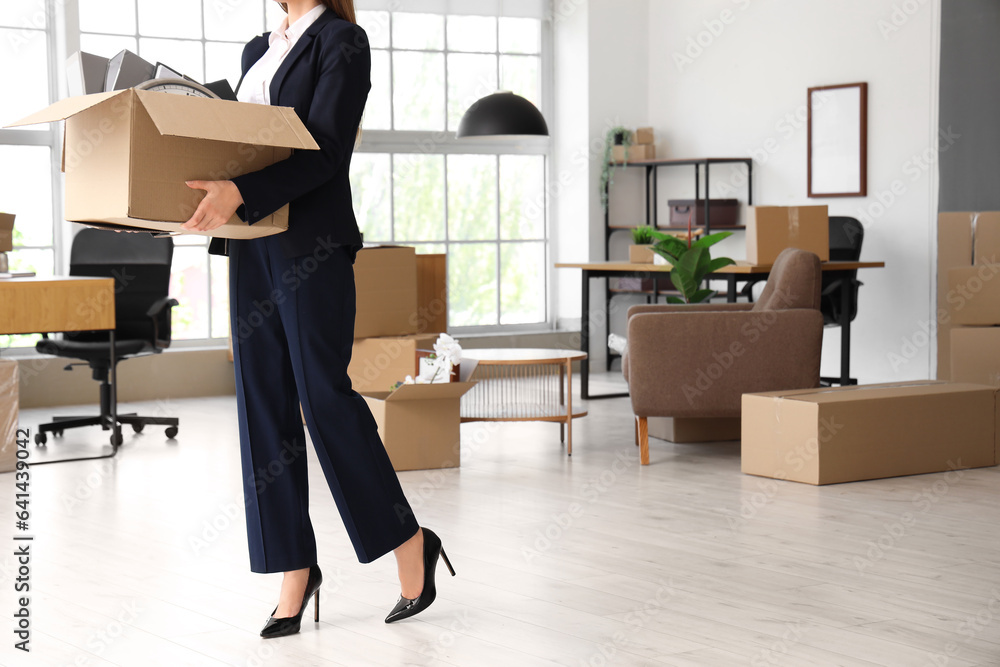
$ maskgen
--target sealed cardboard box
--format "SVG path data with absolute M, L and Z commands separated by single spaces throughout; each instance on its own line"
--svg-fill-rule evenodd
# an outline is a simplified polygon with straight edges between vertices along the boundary
M 19 379 L 18 362 L 8 359 L 0 359 L 0 472 L 7 472 L 15 470 L 17 455 L 17 435 L 19 400 Z
M 634 144 L 628 148 L 628 154 L 627 161 L 631 162 L 643 160 L 651 160 L 656 158 L 655 146 L 651 144 Z M 612 147 L 612 161 L 616 163 L 622 163 L 626 162 L 625 155 L 625 147 L 622 145 L 616 145 Z
M 416 254 L 417 283 L 417 331 L 421 333 L 447 333 L 448 316 L 447 256 L 443 254 Z
M 642 128 L 637 128 L 633 136 L 633 143 L 640 145 L 649 145 L 654 144 L 654 131 L 652 127 L 640 127 Z
M 798 390 L 744 395 L 742 401 L 742 469 L 744 473 L 819 485 L 997 465 L 998 419 L 997 388 L 980 385 L 926 381 L 920 382 Z
M 394 337 L 384 337 L 355 339 L 348 372 L 355 390 L 359 392 L 372 391 L 388 391 L 393 384 L 403 380 L 407 375 L 415 377 L 418 373 L 418 350 L 431 350 L 439 334 L 434 333 Z
M 354 266 L 356 289 L 356 315 L 354 337 L 359 338 L 405 335 L 419 333 L 419 319 L 417 311 L 417 264 L 415 248 L 402 246 L 376 246 L 363 248 L 358 253 Z
M 63 159 L 66 193 L 65 218 L 70 221 L 107 226 L 121 226 L 180 233 L 179 224 L 188 220 L 206 193 L 185 186 L 186 180 L 224 180 L 259 169 L 289 157 L 292 150 L 319 149 L 294 109 L 129 89 L 64 99 L 14 124 L 10 127 L 66 120 Z M 226 224 L 207 235 L 240 239 L 271 235 L 288 229 L 288 206 L 250 226 L 235 215 Z
M 647 423 L 649 436 L 676 443 L 695 443 L 729 441 L 736 441 L 741 439 L 741 422 L 739 418 L 695 418 L 649 417 Z
M 790 247 L 797 248 L 814 253 L 823 261 L 829 261 L 829 230 L 828 207 L 824 205 L 814 206 L 748 206 L 748 214 L 746 236 L 747 252 L 747 261 L 752 264 L 763 265 L 771 265 L 783 250 Z
M 378 424 L 379 434 L 396 471 L 459 467 L 460 463 L 460 398 L 474 386 L 475 382 L 454 382 L 439 384 L 417 385 L 404 385 L 393 391 L 361 392 Z
M 948 273 L 948 291 L 947 302 L 951 312 L 952 325 L 980 326 L 1000 325 L 1000 264 L 978 264 L 973 266 L 950 269 Z
M 937 309 L 935 314 L 937 341 L 937 379 L 942 380 L 950 379 L 950 332 L 953 325 L 955 305 L 962 300 L 961 295 L 950 291 L 950 270 L 957 268 L 967 268 L 977 264 L 1000 264 L 1000 212 L 941 212 L 938 218 L 937 297 Z
M 956 327 L 951 330 L 951 381 L 1000 386 L 1000 327 L 994 326 L 984 327 Z
M 0 213 L 0 252 L 9 252 L 13 250 L 13 227 L 15 218 L 14 214 Z
M 629 247 L 629 262 L 635 264 L 652 264 L 654 261 L 655 253 L 653 252 L 651 244 L 634 244 Z

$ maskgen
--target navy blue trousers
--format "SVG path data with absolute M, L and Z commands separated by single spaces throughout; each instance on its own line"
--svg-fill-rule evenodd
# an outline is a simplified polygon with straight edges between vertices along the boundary
M 352 255 L 348 249 L 318 240 L 314 253 L 286 260 L 274 236 L 259 239 L 230 241 L 230 310 L 233 339 L 245 508 L 251 571 L 265 573 L 301 569 L 317 563 L 316 541 L 309 515 L 306 443 L 299 407 L 300 402 L 319 461 L 360 562 L 367 563 L 396 548 L 415 534 L 419 527 L 378 434 L 376 423 L 363 398 L 353 390 L 347 371 L 352 351 L 356 302 Z

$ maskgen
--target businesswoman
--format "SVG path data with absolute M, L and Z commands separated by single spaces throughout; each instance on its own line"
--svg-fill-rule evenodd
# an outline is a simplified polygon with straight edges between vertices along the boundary
M 224 181 L 192 181 L 187 184 L 207 193 L 183 229 L 210 233 L 236 214 L 251 225 L 289 203 L 289 229 L 281 234 L 253 240 L 213 240 L 211 251 L 230 256 L 230 297 L 246 519 L 252 572 L 284 572 L 278 604 L 262 630 L 264 638 L 297 633 L 306 603 L 314 595 L 314 619 L 318 621 L 320 575 L 315 538 L 309 516 L 305 439 L 299 412 L 300 402 L 321 466 L 360 562 L 368 563 L 393 550 L 402 591 L 385 621 L 392 622 L 419 613 L 435 599 L 434 571 L 439 555 L 451 570 L 437 534 L 419 527 L 377 433 L 377 426 L 363 398 L 352 389 L 347 370 L 352 350 L 356 302 L 352 265 L 361 240 L 352 205 L 349 178 L 350 161 L 370 86 L 370 53 L 366 32 L 356 24 L 353 0 L 290 0 L 282 5 L 288 15 L 276 31 L 253 38 L 243 51 L 239 101 L 294 107 L 321 149 L 297 151 L 285 161 Z

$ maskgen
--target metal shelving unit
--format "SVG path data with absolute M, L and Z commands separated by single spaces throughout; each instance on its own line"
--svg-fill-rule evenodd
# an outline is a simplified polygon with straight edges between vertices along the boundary
M 659 227 L 658 222 L 658 203 L 657 170 L 662 167 L 694 167 L 695 185 L 695 199 L 704 199 L 705 218 L 703 224 L 695 225 L 704 228 L 706 234 L 712 233 L 710 217 L 710 166 L 716 164 L 745 164 L 747 168 L 747 205 L 753 205 L 753 158 L 723 158 L 659 159 L 631 161 L 626 163 L 616 163 L 616 167 L 627 168 L 645 168 L 644 188 L 646 208 L 645 225 L 661 230 L 686 231 L 687 227 Z M 609 280 L 605 280 L 605 312 L 610 312 L 610 302 L 615 294 L 645 294 L 648 302 L 656 302 L 660 295 L 677 293 L 659 289 L 658 282 L 654 276 L 652 290 L 631 290 L 611 289 Z M 610 262 L 609 249 L 611 236 L 616 232 L 632 230 L 633 226 L 611 225 L 609 207 L 604 212 L 604 260 Z M 610 370 L 613 359 L 620 356 L 608 349 L 606 359 L 606 370 Z M 716 231 L 745 229 L 744 225 L 719 227 Z M 704 167 L 704 197 L 701 196 L 701 172 Z M 606 197 L 611 197 L 607 184 L 604 189 Z

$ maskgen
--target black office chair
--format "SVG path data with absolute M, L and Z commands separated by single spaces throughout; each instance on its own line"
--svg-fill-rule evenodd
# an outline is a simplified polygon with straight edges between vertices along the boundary
M 115 363 L 131 357 L 159 353 L 171 344 L 171 309 L 179 303 L 168 296 L 173 247 L 171 238 L 155 238 L 147 233 L 122 233 L 88 228 L 80 231 L 73 239 L 70 262 L 70 274 L 74 276 L 108 277 L 115 280 Z M 100 414 L 95 416 L 69 417 L 54 417 L 52 422 L 40 425 L 35 436 L 36 445 L 45 446 L 48 432 L 60 437 L 65 429 L 99 425 L 104 430 L 111 430 L 112 457 L 122 442 L 121 430 L 112 419 L 112 405 L 117 403 L 116 388 L 109 381 L 111 366 L 110 331 L 67 333 L 59 340 L 46 337 L 36 344 L 36 350 L 44 354 L 83 360 L 92 370 L 93 378 L 100 382 Z M 168 439 L 177 436 L 179 420 L 174 417 L 141 416 L 130 413 L 117 415 L 118 424 L 129 424 L 137 434 L 147 425 L 165 425 Z M 73 366 L 85 364 L 68 364 L 65 370 L 72 370 Z
M 836 273 L 824 272 L 822 278 L 821 301 L 821 309 L 824 319 L 824 326 L 841 326 L 843 290 L 852 290 L 853 294 L 850 300 L 851 308 L 848 318 L 852 323 L 856 317 L 859 287 L 864 283 L 857 280 L 857 269 Z M 830 216 L 829 221 L 830 261 L 860 261 L 862 245 L 864 238 L 864 228 L 861 222 L 855 218 L 844 216 Z M 821 384 L 828 386 L 839 383 L 841 378 L 821 377 Z
M 843 216 L 831 216 L 829 220 L 830 261 L 860 261 L 861 250 L 864 237 L 864 227 L 856 218 Z M 855 297 L 851 300 L 853 305 L 849 318 L 853 322 L 857 314 L 857 294 L 862 283 L 857 280 L 857 270 L 837 274 L 823 273 L 821 306 L 825 326 L 839 326 L 841 311 L 841 289 L 852 289 Z

